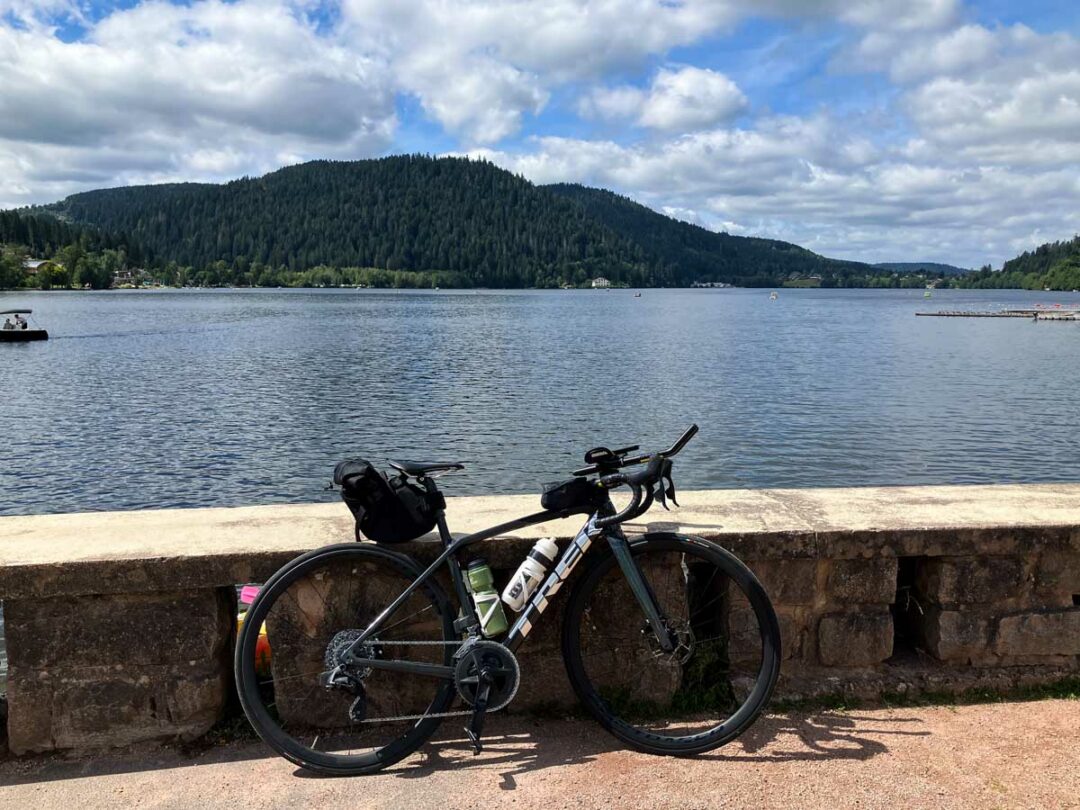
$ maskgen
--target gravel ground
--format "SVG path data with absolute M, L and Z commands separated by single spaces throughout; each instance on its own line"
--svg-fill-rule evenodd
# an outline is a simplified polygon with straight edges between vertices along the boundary
M 527 807 L 693 808 L 704 807 L 949 808 L 1080 808 L 1080 701 L 1048 701 L 969 706 L 803 713 L 763 717 L 742 739 L 717 752 L 691 759 L 658 758 L 624 750 L 596 725 L 582 720 L 532 720 L 492 717 L 485 753 L 473 758 L 455 724 L 446 723 L 440 736 L 407 761 L 378 776 L 349 779 L 311 778 L 254 743 L 232 743 L 195 754 L 172 751 L 71 760 L 55 757 L 0 761 L 0 808 L 77 808 L 118 807 L 252 810 L 266 808 L 420 808 Z

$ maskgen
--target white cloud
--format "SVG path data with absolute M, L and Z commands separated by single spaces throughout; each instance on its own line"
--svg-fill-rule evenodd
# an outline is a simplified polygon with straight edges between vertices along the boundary
M 81 20 L 83 16 L 76 0 L 0 0 L 0 18 L 5 17 L 18 21 L 21 27 L 43 28 L 48 29 L 49 21 L 60 17 Z
M 722 129 L 629 146 L 608 142 L 539 137 L 530 149 L 517 153 L 486 150 L 479 154 L 541 183 L 571 180 L 615 188 L 657 209 L 719 230 L 789 240 L 830 256 L 872 261 L 919 259 L 958 262 L 974 266 L 991 259 L 998 262 L 1032 245 L 1033 234 L 1068 236 L 1080 229 L 1080 186 L 1074 166 L 1042 167 L 1034 171 L 953 159 L 934 148 L 914 159 L 906 148 L 874 148 L 827 115 L 808 118 L 780 117 L 758 121 L 753 129 Z
M 697 129 L 731 119 L 746 108 L 747 100 L 734 82 L 722 74 L 709 70 L 687 67 L 676 71 L 664 70 L 659 73 L 643 106 L 640 121 L 645 126 L 665 131 Z
M 0 25 L 0 161 L 7 171 L 0 180 L 0 206 L 44 199 L 45 189 L 53 187 L 60 167 L 69 167 L 68 190 L 93 182 L 108 184 L 172 177 L 218 177 L 277 168 L 287 156 L 367 156 L 380 153 L 390 145 L 396 124 L 393 89 L 379 60 L 321 38 L 294 6 L 285 2 L 210 2 L 183 6 L 154 1 L 106 16 L 82 41 L 68 42 L 41 32 Z
M 609 119 L 631 119 L 641 126 L 665 132 L 698 130 L 730 120 L 745 110 L 748 102 L 744 94 L 730 78 L 716 71 L 689 66 L 676 69 L 666 68 L 657 72 L 647 92 L 631 86 L 595 89 L 581 101 L 579 108 L 586 116 Z
M 889 30 L 903 32 L 919 32 L 943 28 L 955 22 L 960 13 L 961 5 L 960 0 L 858 0 L 847 2 L 840 1 L 835 6 L 842 19 L 855 25 L 877 30 Z
M 1021 24 L 995 28 L 966 24 L 915 39 L 889 30 L 868 33 L 839 63 L 848 70 L 885 72 L 901 91 L 900 106 L 918 132 L 909 149 L 909 156 L 945 150 L 983 164 L 1029 164 L 1062 165 L 1080 160 L 1080 40 L 1066 33 L 1040 34 Z
M 419 0 L 389 3 L 383 0 L 343 0 L 343 38 L 380 48 L 388 61 L 398 86 L 418 97 L 428 115 L 470 144 L 492 143 L 516 131 L 526 116 L 543 110 L 553 88 L 570 82 L 595 82 L 614 70 L 642 67 L 649 57 L 665 54 L 674 47 L 694 43 L 761 9 L 749 0 L 682 0 L 673 3 L 654 0 Z M 705 80 L 700 87 L 671 87 L 668 105 L 675 107 L 674 94 L 687 90 L 699 93 L 730 93 Z M 607 99 L 597 99 L 597 113 L 603 115 L 630 96 L 626 91 L 617 91 Z M 650 121 L 674 120 L 658 97 L 656 111 L 650 114 Z M 696 115 L 687 106 L 685 115 Z M 699 110 L 696 118 L 708 117 Z

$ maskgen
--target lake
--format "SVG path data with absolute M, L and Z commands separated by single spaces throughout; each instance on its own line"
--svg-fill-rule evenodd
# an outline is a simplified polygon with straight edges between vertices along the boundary
M 702 431 L 676 463 L 676 482 L 683 487 L 794 487 L 1080 480 L 1077 365 L 1080 360 L 1080 324 L 1021 320 L 916 318 L 915 311 L 1080 303 L 1079 294 L 940 290 L 926 301 L 921 290 L 783 290 L 771 301 L 768 290 L 722 290 L 558 291 L 188 290 L 0 294 L 0 309 L 28 306 L 53 337 L 45 343 L 0 346 L 1 514 L 319 501 L 336 497 L 324 490 L 336 460 L 356 456 L 466 461 L 468 470 L 442 479 L 448 493 L 532 492 L 580 464 L 583 450 L 597 444 L 663 447 L 694 421 Z

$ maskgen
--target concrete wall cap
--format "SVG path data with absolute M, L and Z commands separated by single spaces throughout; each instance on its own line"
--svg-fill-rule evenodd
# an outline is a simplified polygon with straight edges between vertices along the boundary
M 992 537 L 1001 544 L 1053 541 L 1066 548 L 1080 539 L 1080 484 L 773 490 L 714 490 L 681 492 L 682 508 L 667 512 L 657 508 L 627 528 L 630 532 L 675 530 L 715 539 L 746 558 L 896 556 L 943 553 L 944 544 L 952 544 L 958 554 Z M 0 597 L 158 589 L 168 584 L 165 568 L 181 573 L 175 587 L 191 587 L 199 575 L 204 585 L 222 585 L 264 575 L 299 552 L 352 539 L 352 518 L 341 502 L 311 504 L 0 517 Z M 448 521 L 454 532 L 466 534 L 539 510 L 539 495 L 455 497 L 448 499 Z M 523 529 L 514 535 L 528 542 L 546 536 L 571 537 L 581 525 L 581 517 Z M 423 546 L 414 542 L 402 550 L 423 552 Z

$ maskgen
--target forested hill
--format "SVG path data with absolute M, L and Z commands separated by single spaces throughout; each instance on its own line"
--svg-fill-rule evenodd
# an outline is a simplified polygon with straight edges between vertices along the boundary
M 763 285 L 775 284 L 792 274 L 806 275 L 843 276 L 852 273 L 866 273 L 867 265 L 828 259 L 791 243 L 760 238 L 732 236 L 664 216 L 643 205 L 609 191 L 575 184 L 555 184 L 543 187 L 558 195 L 579 203 L 592 218 L 639 245 L 652 257 L 678 269 L 681 281 L 708 280 L 730 281 L 737 278 L 741 283 Z
M 995 271 L 988 265 L 958 280 L 961 286 L 979 288 L 1009 288 L 1065 290 L 1080 290 L 1080 235 L 1070 240 L 1044 244 L 1005 262 L 1000 271 Z
M 157 263 L 171 262 L 199 269 L 222 263 L 232 272 L 257 276 L 269 269 L 306 270 L 317 266 L 364 267 L 433 272 L 440 284 L 463 286 L 518 287 L 579 283 L 598 275 L 635 286 L 686 285 L 694 281 L 724 281 L 739 284 L 774 284 L 791 275 L 815 274 L 842 284 L 846 275 L 869 270 L 866 265 L 830 260 L 788 243 L 719 234 L 672 219 L 609 192 L 577 186 L 537 186 L 489 163 L 455 158 L 400 156 L 356 162 L 315 162 L 289 167 L 255 179 L 246 178 L 221 185 L 185 184 L 121 188 L 77 194 L 44 209 L 65 220 L 123 234 L 142 245 Z
M 52 256 L 63 247 L 77 244 L 84 250 L 95 251 L 107 249 L 123 250 L 133 261 L 139 262 L 143 260 L 138 245 L 132 244 L 128 238 L 111 234 L 107 230 L 68 223 L 46 213 L 30 214 L 19 211 L 0 211 L 0 245 L 8 244 L 21 246 L 34 256 Z

